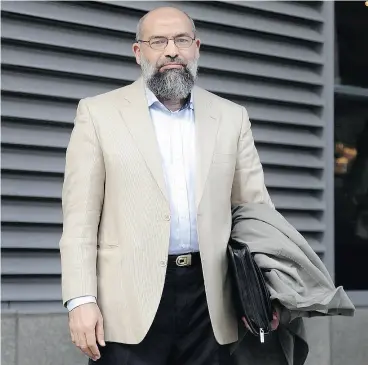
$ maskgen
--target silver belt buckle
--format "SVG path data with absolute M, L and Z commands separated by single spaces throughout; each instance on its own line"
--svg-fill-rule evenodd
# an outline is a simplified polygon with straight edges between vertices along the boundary
M 191 254 L 187 254 L 185 255 L 181 255 L 176 258 L 176 265 L 180 267 L 184 267 L 191 266 L 192 260 L 192 256 Z

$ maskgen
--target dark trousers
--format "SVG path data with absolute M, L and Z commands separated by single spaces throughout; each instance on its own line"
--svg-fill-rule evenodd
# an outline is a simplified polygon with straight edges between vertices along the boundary
M 145 339 L 137 345 L 129 345 L 117 343 L 106 343 L 106 347 L 100 348 L 101 358 L 96 362 L 90 360 L 89 364 L 106 365 L 232 365 L 228 346 L 220 346 L 215 339 L 210 321 L 205 292 L 201 264 L 190 267 L 182 267 L 168 268 L 162 298 L 154 321 Z

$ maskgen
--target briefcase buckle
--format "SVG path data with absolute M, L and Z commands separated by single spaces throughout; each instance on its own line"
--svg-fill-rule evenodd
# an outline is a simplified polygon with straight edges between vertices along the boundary
M 181 255 L 176 258 L 176 265 L 180 267 L 182 267 L 191 266 L 192 260 L 191 261 L 192 257 L 191 254 L 187 254 L 185 255 Z

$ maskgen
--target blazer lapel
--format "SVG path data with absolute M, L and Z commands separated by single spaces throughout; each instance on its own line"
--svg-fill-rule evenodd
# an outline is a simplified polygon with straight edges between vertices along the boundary
M 196 184 L 196 189 L 195 193 L 196 199 L 196 205 L 198 209 L 203 194 L 207 178 L 211 165 L 216 142 L 220 119 L 216 112 L 215 107 L 211 102 L 212 101 L 205 91 L 197 87 L 193 89 L 195 119 L 196 151 L 196 172 L 195 176 Z
M 166 199 L 168 200 L 168 195 L 162 165 L 162 160 L 153 123 L 150 115 L 142 79 L 138 79 L 135 83 L 133 83 L 123 95 L 124 99 L 120 99 L 118 107 L 121 115 L 146 163 L 146 164 Z
M 142 79 L 139 79 L 128 88 L 124 88 L 123 98 L 119 99 L 118 106 L 121 116 L 129 130 L 152 175 L 156 181 L 164 196 L 169 200 L 163 170 L 161 156 L 153 123 L 151 119 L 146 98 Z M 196 206 L 199 206 L 204 190 L 205 184 L 212 161 L 220 120 L 215 108 L 206 92 L 198 87 L 194 87 L 193 94 L 195 121 L 195 139 L 196 159 L 195 190 Z

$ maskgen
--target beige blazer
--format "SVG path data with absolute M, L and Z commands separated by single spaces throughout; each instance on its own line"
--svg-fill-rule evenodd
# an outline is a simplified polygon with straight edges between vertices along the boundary
M 60 243 L 62 270 L 62 288 L 64 304 L 72 298 L 87 295 L 96 296 L 104 318 L 105 340 L 130 344 L 136 344 L 143 340 L 153 321 L 160 301 L 165 279 L 170 229 L 170 211 L 159 149 L 145 96 L 143 83 L 141 79 L 132 84 L 108 93 L 80 101 L 66 156 L 65 178 L 62 195 L 63 217 L 63 232 Z M 227 274 L 226 248 L 232 225 L 231 205 L 249 202 L 264 202 L 272 204 L 265 186 L 263 173 L 250 128 L 247 111 L 242 107 L 195 86 L 193 92 L 195 116 L 196 150 L 196 196 L 198 235 L 209 311 L 216 339 L 221 345 L 238 340 L 237 322 L 231 304 L 229 283 Z

